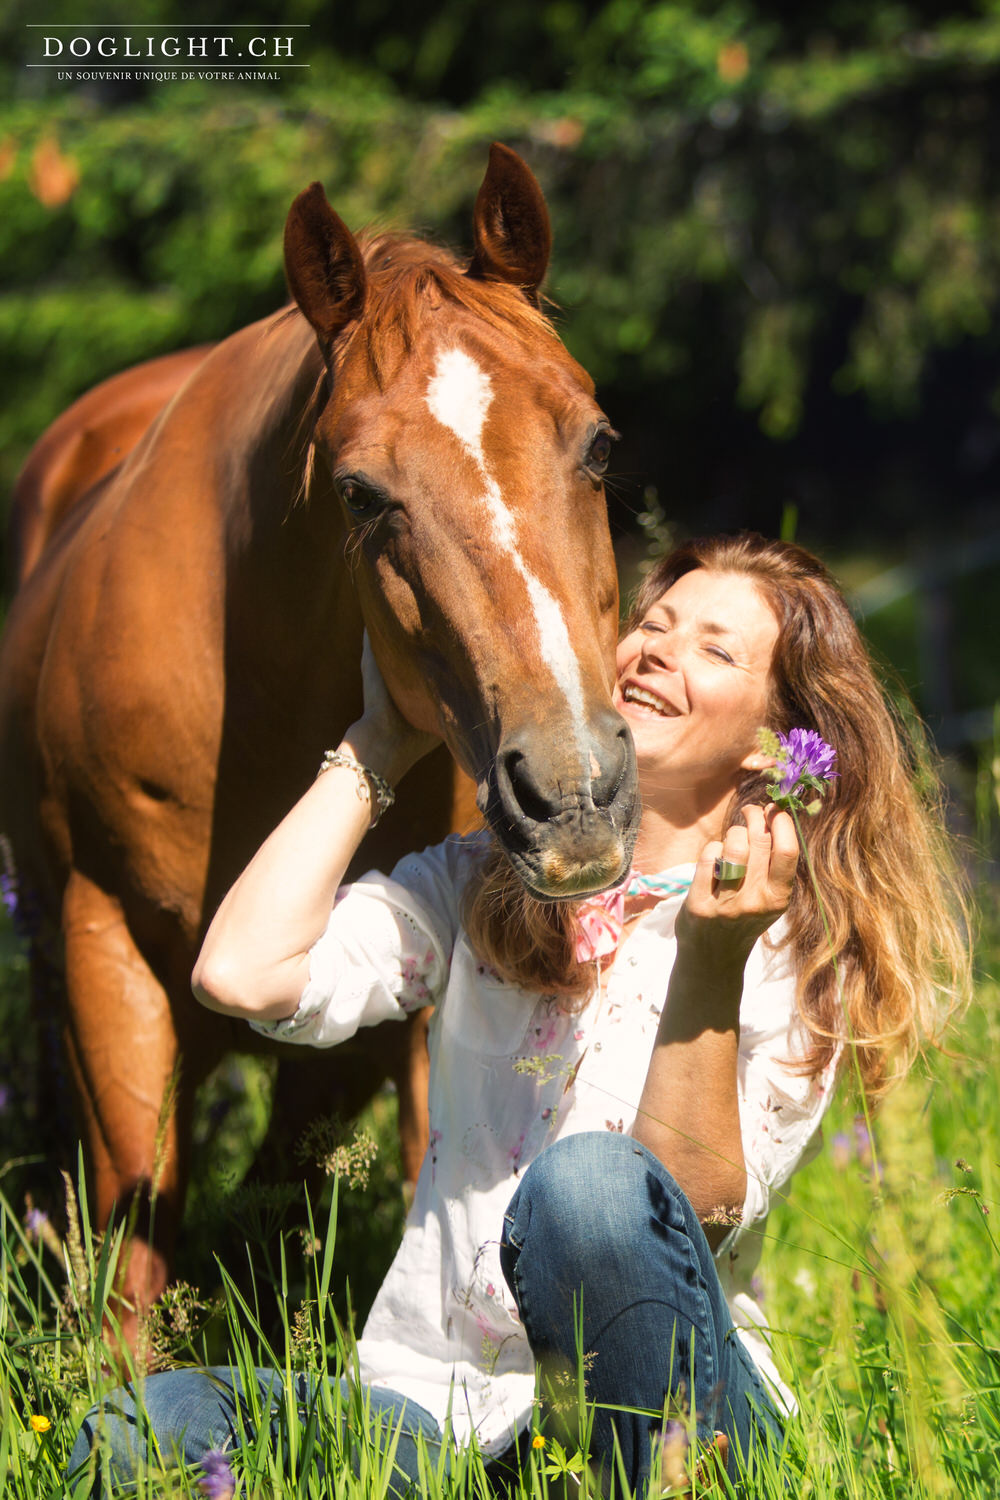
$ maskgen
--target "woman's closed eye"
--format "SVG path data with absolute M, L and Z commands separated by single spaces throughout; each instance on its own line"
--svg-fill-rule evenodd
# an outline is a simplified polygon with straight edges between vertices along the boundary
M 714 644 L 711 644 L 706 647 L 708 653 L 728 664 L 735 665 L 734 660 L 730 654 L 722 647 Z

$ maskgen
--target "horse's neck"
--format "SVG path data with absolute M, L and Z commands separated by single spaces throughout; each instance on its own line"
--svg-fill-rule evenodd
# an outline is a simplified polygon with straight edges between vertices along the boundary
M 220 486 L 226 544 L 226 607 L 227 671 L 245 674 L 248 692 L 253 699 L 285 700 L 301 714 L 310 712 L 305 700 L 314 684 L 325 702 L 330 688 L 355 711 L 358 692 L 362 620 L 344 556 L 344 526 L 323 469 L 318 469 L 310 488 L 305 482 L 317 390 L 324 371 L 311 331 L 300 316 L 278 318 L 236 336 L 226 362 L 234 378 L 227 402 L 225 471 Z
M 266 532 L 281 524 L 298 495 L 311 433 L 314 394 L 323 377 L 323 365 L 311 331 L 303 319 L 293 312 L 278 315 L 238 332 L 222 345 L 203 369 L 205 389 L 211 391 L 223 463 L 219 499 L 226 512 L 227 523 L 238 532 L 248 527 Z

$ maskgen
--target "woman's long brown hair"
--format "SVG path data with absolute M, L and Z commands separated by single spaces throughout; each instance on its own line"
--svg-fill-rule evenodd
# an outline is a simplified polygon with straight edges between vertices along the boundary
M 799 820 L 822 906 L 806 861 L 801 859 L 787 922 L 800 1013 L 812 1042 L 803 1069 L 810 1077 L 824 1069 L 839 1045 L 868 1096 L 878 1096 L 891 1077 L 906 1070 L 923 1041 L 936 1039 L 953 1009 L 969 995 L 971 962 L 964 885 L 945 830 L 939 783 L 922 740 L 888 701 L 843 596 L 823 564 L 802 548 L 747 532 L 690 541 L 653 566 L 638 590 L 625 627 L 629 632 L 680 576 L 697 568 L 750 576 L 774 612 L 780 627 L 772 664 L 769 727 L 783 733 L 796 726 L 815 730 L 836 749 L 838 774 L 818 816 Z M 593 967 L 574 960 L 574 902 L 543 903 L 526 894 L 496 846 L 467 890 L 465 924 L 475 950 L 505 978 L 536 992 L 552 992 L 570 1003 L 583 1003 L 594 986 Z M 729 822 L 746 803 L 768 801 L 767 781 L 761 773 L 747 773 L 733 800 Z

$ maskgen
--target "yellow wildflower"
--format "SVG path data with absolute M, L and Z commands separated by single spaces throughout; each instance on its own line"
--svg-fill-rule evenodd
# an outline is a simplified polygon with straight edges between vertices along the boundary
M 49 1418 L 44 1415 L 31 1415 L 29 1421 L 30 1427 L 35 1433 L 40 1434 L 44 1433 L 50 1430 L 52 1424 Z
M 544 1435 L 536 1434 L 532 1441 L 532 1449 L 537 1450 L 544 1449 L 546 1442 Z

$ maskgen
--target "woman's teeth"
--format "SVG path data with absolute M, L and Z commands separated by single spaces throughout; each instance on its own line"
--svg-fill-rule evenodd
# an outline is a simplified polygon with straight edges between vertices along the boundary
M 676 712 L 665 701 L 644 689 L 629 685 L 623 690 L 623 699 L 627 702 L 639 704 L 646 707 L 663 716 L 671 716 Z

